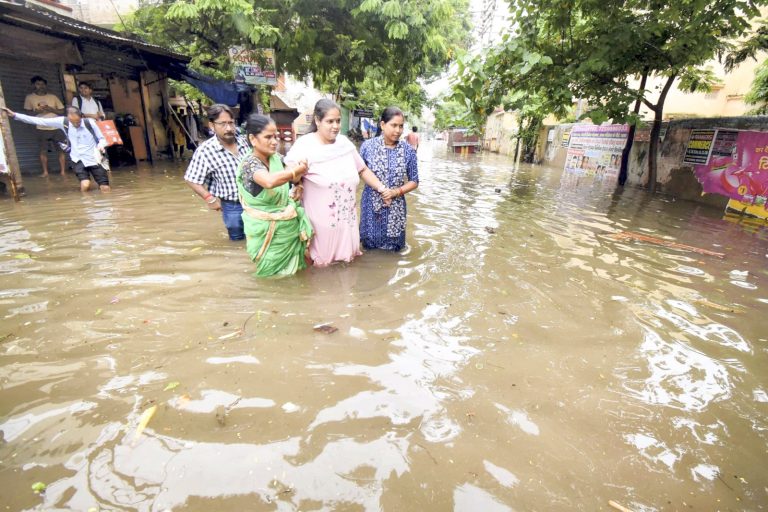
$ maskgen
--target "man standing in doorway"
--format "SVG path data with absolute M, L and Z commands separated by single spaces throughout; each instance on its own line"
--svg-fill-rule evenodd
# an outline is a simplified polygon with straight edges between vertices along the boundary
M 66 116 L 47 118 L 34 117 L 16 113 L 7 108 L 3 109 L 9 117 L 24 123 L 52 128 L 65 133 L 70 145 L 70 158 L 75 165 L 74 170 L 80 184 L 80 188 L 83 193 L 90 189 L 90 180 L 91 174 L 102 192 L 110 192 L 108 172 L 99 164 L 106 146 L 106 140 L 93 119 L 83 119 L 82 113 L 75 107 L 66 107 Z
M 413 147 L 414 150 L 417 150 L 419 145 L 419 136 L 417 133 L 418 130 L 416 126 L 412 126 L 412 132 L 406 136 L 406 142 Z
M 42 76 L 33 76 L 30 80 L 35 90 L 26 96 L 23 109 L 40 118 L 53 118 L 64 114 L 64 105 L 55 95 L 48 92 L 47 87 L 47 82 Z M 66 169 L 66 156 L 58 143 L 66 139 L 60 129 L 43 126 L 37 126 L 37 139 L 39 147 L 39 155 L 44 177 L 48 176 L 48 159 L 47 152 L 51 142 L 58 154 L 61 175 L 65 175 Z
M 85 81 L 79 83 L 78 87 L 79 95 L 74 96 L 72 100 L 72 106 L 77 107 L 82 113 L 84 118 L 90 118 L 99 121 L 105 118 L 101 103 L 99 101 L 92 97 L 93 90 L 89 82 L 83 82 Z
M 237 136 L 233 112 L 227 105 L 215 104 L 207 109 L 207 116 L 214 133 L 213 137 L 202 143 L 195 151 L 184 177 L 187 183 L 207 205 L 210 210 L 221 211 L 230 240 L 241 240 L 245 238 L 242 216 L 243 209 L 239 201 L 236 177 L 239 161 L 250 152 L 251 148 L 246 138 Z

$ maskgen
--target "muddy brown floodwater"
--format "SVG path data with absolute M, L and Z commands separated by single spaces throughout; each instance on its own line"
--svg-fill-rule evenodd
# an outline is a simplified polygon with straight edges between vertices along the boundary
M 612 186 L 545 167 L 515 166 L 498 154 L 453 158 L 440 146 L 423 146 L 420 155 L 421 188 L 409 198 L 409 248 L 402 254 L 367 253 L 350 265 L 310 270 L 289 279 L 256 279 L 242 244 L 228 242 L 219 216 L 207 212 L 182 181 L 182 169 L 169 164 L 114 172 L 114 193 L 79 195 L 74 178 L 28 179 L 25 201 L 0 200 L 0 502 L 5 510 L 149 511 L 298 510 L 530 511 L 612 510 L 609 500 L 634 511 L 761 510 L 768 508 L 768 229 L 762 224 L 723 218 L 722 211 L 630 190 L 613 195 Z M 627 231 L 725 254 L 722 258 L 617 235 Z M 329 334 L 312 328 L 328 321 L 339 330 Z M 31 490 L 36 481 L 48 485 L 41 496 Z

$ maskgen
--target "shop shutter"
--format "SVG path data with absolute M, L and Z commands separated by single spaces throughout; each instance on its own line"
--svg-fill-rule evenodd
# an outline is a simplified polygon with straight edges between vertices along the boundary
M 0 78 L 7 107 L 16 112 L 24 113 L 23 106 L 26 95 L 32 92 L 31 77 L 38 74 L 48 80 L 48 90 L 64 102 L 64 89 L 61 79 L 58 64 L 27 59 L 19 60 L 0 56 Z M 36 127 L 15 121 L 11 121 L 11 130 L 22 174 L 36 174 L 42 171 L 39 158 L 39 151 L 36 138 Z M 53 173 L 59 171 L 56 153 L 49 153 L 49 171 Z

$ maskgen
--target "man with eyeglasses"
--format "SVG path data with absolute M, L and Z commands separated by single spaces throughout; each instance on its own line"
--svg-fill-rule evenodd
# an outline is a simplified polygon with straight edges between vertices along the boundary
M 200 145 L 195 151 L 184 177 L 187 183 L 206 204 L 210 210 L 221 211 L 224 223 L 227 229 L 230 240 L 241 240 L 245 238 L 244 228 L 241 215 L 243 210 L 239 201 L 236 177 L 238 165 L 242 157 L 250 152 L 251 148 L 246 138 L 237 136 L 233 112 L 228 106 L 221 104 L 214 104 L 207 109 L 207 116 L 215 135 Z

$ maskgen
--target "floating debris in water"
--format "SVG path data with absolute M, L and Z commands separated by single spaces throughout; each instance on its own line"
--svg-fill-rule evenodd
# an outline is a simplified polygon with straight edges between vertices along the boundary
M 611 507 L 622 512 L 632 512 L 632 510 L 627 508 L 616 502 L 612 500 L 611 499 L 608 503 Z
M 134 437 L 134 442 L 139 439 L 142 433 L 157 410 L 157 405 L 153 405 L 147 409 L 143 412 L 136 430 Z
M 225 426 L 226 422 L 226 415 L 227 413 L 226 409 L 223 405 L 219 405 L 216 409 L 215 417 L 220 426 Z
M 626 231 L 611 234 L 607 236 L 617 240 L 631 240 L 640 241 L 671 248 L 694 252 L 700 254 L 713 256 L 721 258 L 725 257 L 725 253 L 720 253 L 667 240 L 637 233 Z
M 318 332 L 321 332 L 325 334 L 331 334 L 339 330 L 337 328 L 330 323 L 325 323 L 323 324 L 319 324 L 314 326 L 313 329 Z

